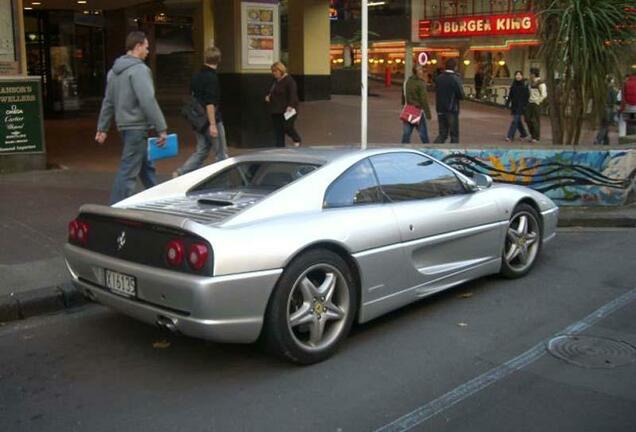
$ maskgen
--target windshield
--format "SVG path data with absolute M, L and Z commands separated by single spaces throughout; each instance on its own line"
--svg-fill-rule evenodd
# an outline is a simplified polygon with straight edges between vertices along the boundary
M 272 192 L 317 169 L 320 165 L 304 163 L 286 162 L 254 161 L 252 162 L 243 162 L 232 166 L 212 176 L 190 190 L 190 193 L 194 193 L 206 191 L 225 190 L 259 190 Z

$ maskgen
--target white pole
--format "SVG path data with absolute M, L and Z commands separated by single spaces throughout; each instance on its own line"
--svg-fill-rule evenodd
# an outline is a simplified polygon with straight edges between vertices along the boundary
M 361 149 L 367 149 L 367 124 L 368 102 L 368 92 L 367 88 L 368 84 L 368 0 L 362 0 L 361 5 L 362 22 L 361 37 Z

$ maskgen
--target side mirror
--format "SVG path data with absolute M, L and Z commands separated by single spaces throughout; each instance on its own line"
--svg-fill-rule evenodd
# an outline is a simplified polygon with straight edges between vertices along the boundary
M 488 188 L 492 186 L 493 181 L 491 177 L 487 175 L 479 173 L 475 173 L 473 176 L 473 180 L 478 187 L 483 188 Z

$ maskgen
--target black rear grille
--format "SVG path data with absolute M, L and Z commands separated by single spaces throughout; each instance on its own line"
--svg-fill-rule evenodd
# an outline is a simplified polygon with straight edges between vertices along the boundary
M 95 214 L 83 213 L 78 216 L 77 220 L 89 224 L 88 240 L 85 246 L 71 240 L 72 244 L 112 257 L 149 266 L 191 274 L 212 276 L 213 272 L 213 255 L 211 245 L 204 239 L 191 233 L 172 227 L 104 216 Z M 190 268 L 187 263 L 187 252 L 192 243 L 203 243 L 208 246 L 209 254 L 208 260 L 201 270 L 195 271 Z M 169 265 L 166 259 L 166 245 L 172 240 L 181 240 L 185 247 L 186 255 L 181 266 L 175 267 Z

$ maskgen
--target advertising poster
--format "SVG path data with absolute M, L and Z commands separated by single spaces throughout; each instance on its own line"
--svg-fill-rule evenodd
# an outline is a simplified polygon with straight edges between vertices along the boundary
M 18 63 L 16 57 L 14 18 L 13 0 L 0 0 L 0 75 L 16 75 L 18 72 Z
M 39 77 L 35 79 L 0 79 L 0 154 L 32 153 L 43 152 L 44 148 L 43 141 L 43 130 L 41 94 Z
M 261 2 L 243 2 L 241 6 L 242 40 L 242 67 L 247 69 L 252 68 L 258 69 L 267 68 L 275 61 L 279 59 L 279 18 L 278 5 L 276 1 L 265 1 Z

